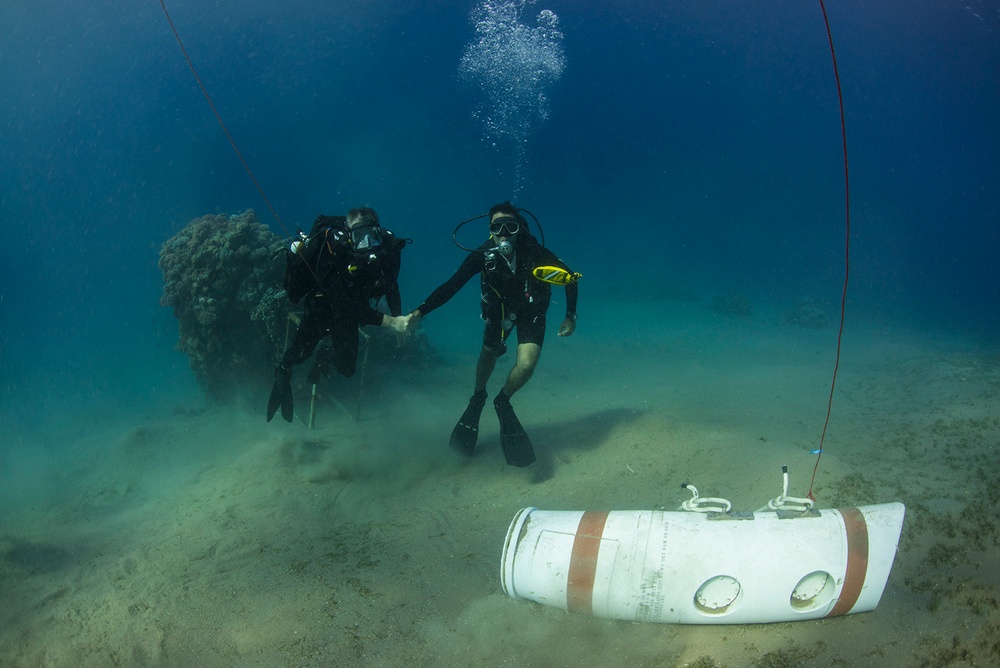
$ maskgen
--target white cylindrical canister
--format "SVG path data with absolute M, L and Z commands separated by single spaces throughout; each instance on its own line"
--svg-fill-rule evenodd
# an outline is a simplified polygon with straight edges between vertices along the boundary
M 906 508 L 899 502 L 879 505 L 819 511 L 792 519 L 773 511 L 736 515 L 659 511 L 548 511 L 525 507 L 515 515 L 508 532 L 501 564 L 502 587 L 509 595 L 575 611 L 624 620 L 701 624 L 735 624 L 803 620 L 874 610 L 882 596 L 896 551 Z

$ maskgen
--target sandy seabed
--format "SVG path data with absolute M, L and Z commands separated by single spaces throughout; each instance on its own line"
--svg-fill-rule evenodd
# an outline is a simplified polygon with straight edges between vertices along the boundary
M 847 329 L 834 408 L 814 491 L 821 509 L 901 500 L 908 509 L 895 565 L 879 607 L 873 612 L 815 621 L 737 626 L 686 626 L 606 620 L 511 598 L 500 591 L 499 562 L 508 525 L 518 509 L 675 509 L 688 495 L 679 484 L 692 482 L 706 495 L 727 497 L 737 509 L 756 510 L 781 492 L 781 465 L 790 467 L 793 496 L 808 490 L 830 385 L 837 332 L 784 326 L 778 317 L 731 318 L 680 307 L 651 322 L 596 332 L 584 311 L 575 337 L 547 340 L 538 372 L 513 403 L 536 446 L 539 461 L 523 471 L 503 464 L 495 416 L 487 405 L 476 456 L 464 460 L 447 448 L 447 438 L 470 393 L 475 344 L 425 369 L 407 368 L 367 379 L 359 417 L 356 379 L 324 386 L 315 428 L 263 420 L 264 386 L 244 405 L 143 416 L 98 426 L 86 420 L 5 451 L 0 538 L 0 666 L 977 666 L 1000 665 L 1000 540 L 996 509 L 1000 496 L 1000 355 L 959 339 L 883 329 Z M 602 322 L 633 323 L 635 308 L 602 307 Z M 500 364 L 489 394 L 497 392 L 510 355 Z M 301 413 L 309 403 L 304 389 L 296 398 Z

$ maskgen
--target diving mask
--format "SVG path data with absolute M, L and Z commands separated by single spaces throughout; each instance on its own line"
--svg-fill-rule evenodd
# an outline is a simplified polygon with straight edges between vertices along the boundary
M 353 248 L 357 250 L 367 250 L 376 248 L 382 245 L 381 227 L 372 224 L 350 228 L 350 233 Z
M 520 230 L 520 223 L 516 218 L 509 216 L 503 216 L 495 218 L 490 224 L 489 229 L 491 235 L 509 237 L 518 234 Z

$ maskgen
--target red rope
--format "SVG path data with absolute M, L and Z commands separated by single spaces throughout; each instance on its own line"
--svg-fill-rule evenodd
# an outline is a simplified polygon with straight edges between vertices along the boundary
M 185 58 L 202 92 L 217 120 L 222 128 L 232 147 L 269 210 L 287 237 L 288 232 L 274 208 L 271 204 L 229 132 L 191 60 L 165 5 L 163 0 L 159 0 L 164 13 Z
M 846 231 L 845 250 L 845 270 L 841 301 L 839 328 L 837 338 L 836 355 L 825 418 L 817 452 L 817 457 L 809 488 L 808 497 L 814 500 L 813 489 L 819 465 L 824 449 L 824 443 L 832 411 L 832 406 L 841 355 L 842 339 L 844 328 L 847 294 L 850 271 L 850 240 L 851 236 L 850 213 L 850 189 L 847 140 L 843 98 L 832 35 L 824 2 L 819 0 L 827 33 L 835 78 L 839 105 L 844 166 Z

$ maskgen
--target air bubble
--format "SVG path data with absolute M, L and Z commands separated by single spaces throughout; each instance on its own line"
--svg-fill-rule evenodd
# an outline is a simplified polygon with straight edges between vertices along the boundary
M 470 19 L 474 25 L 476 38 L 467 45 L 459 66 L 459 74 L 462 79 L 478 87 L 482 97 L 472 116 L 482 122 L 484 138 L 494 146 L 509 146 L 515 151 L 516 191 L 523 175 L 529 134 L 535 127 L 548 118 L 550 109 L 547 92 L 560 78 L 565 67 L 565 57 L 562 45 L 563 36 L 558 27 L 558 16 L 550 10 L 542 10 L 535 19 L 536 27 L 529 27 L 522 23 L 522 12 L 528 5 L 535 4 L 536 0 L 486 0 L 470 13 Z

